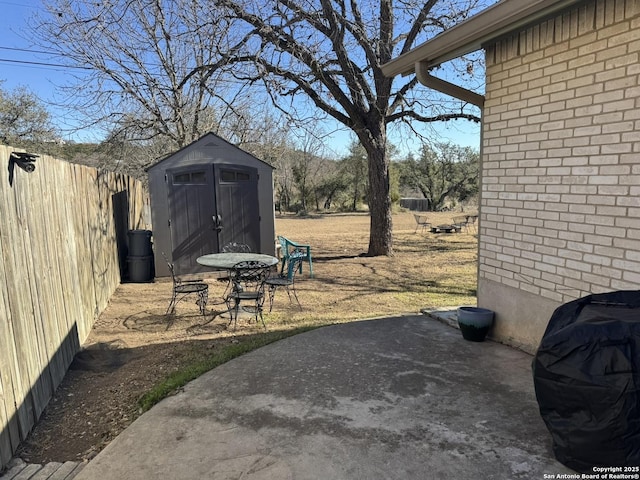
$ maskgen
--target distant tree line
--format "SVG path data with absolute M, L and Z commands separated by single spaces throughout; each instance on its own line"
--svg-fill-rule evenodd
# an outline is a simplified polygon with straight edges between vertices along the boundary
M 433 144 L 424 144 L 417 159 L 411 155 L 397 164 L 400 174 L 400 184 L 409 192 L 416 192 L 418 197 L 427 199 L 432 210 L 441 210 L 445 208 L 454 208 L 467 202 L 476 203 L 478 194 L 479 164 L 479 152 L 469 147 L 463 147 L 449 143 L 437 142 Z
M 279 213 L 289 212 L 302 214 L 314 211 L 329 211 L 352 212 L 366 210 L 369 203 L 369 195 L 373 194 L 368 183 L 368 165 L 366 152 L 358 142 L 354 141 L 350 144 L 348 154 L 338 159 L 332 159 L 322 155 L 319 150 L 283 145 L 278 155 L 269 158 L 261 157 L 259 152 L 251 152 L 275 166 L 275 188 L 276 208 Z M 432 210 L 461 207 L 466 204 L 476 204 L 478 192 L 479 154 L 477 150 L 448 143 L 437 142 L 423 145 L 417 157 L 411 155 L 393 160 L 390 165 L 390 194 L 392 203 L 398 204 L 402 197 L 426 198 Z M 276 150 L 271 149 L 272 156 Z

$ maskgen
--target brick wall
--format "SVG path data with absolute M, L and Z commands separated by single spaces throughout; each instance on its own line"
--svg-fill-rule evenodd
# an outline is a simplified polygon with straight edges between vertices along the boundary
M 590 293 L 622 289 L 640 289 L 640 1 L 599 0 L 590 2 L 559 18 L 547 21 L 486 49 L 487 76 L 483 134 L 483 154 L 479 259 L 479 290 L 483 282 L 493 282 L 527 293 L 529 298 L 540 298 L 559 304 Z M 480 297 L 479 302 L 491 305 L 492 301 Z

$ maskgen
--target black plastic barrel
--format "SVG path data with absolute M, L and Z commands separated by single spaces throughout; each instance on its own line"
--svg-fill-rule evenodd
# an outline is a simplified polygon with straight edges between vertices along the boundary
M 152 232 L 149 230 L 128 230 L 128 255 L 134 257 L 139 257 L 152 255 L 152 247 L 151 240 Z
M 153 278 L 153 256 L 127 256 L 129 278 L 129 282 L 140 283 L 150 282 Z
M 152 243 L 151 240 L 152 232 L 149 230 L 128 230 L 128 255 L 127 259 L 128 269 L 128 277 L 130 282 L 138 283 L 151 282 L 154 276 Z

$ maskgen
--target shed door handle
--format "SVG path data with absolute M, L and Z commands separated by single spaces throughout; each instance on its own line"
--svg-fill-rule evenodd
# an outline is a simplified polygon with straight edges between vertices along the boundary
M 221 231 L 223 227 L 222 224 L 222 219 L 221 215 L 216 215 L 211 218 L 213 218 L 214 226 L 214 230 L 219 231 Z

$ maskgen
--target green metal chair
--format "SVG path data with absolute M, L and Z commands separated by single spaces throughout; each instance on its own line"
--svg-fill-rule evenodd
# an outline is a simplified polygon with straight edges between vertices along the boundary
M 305 260 L 300 256 L 297 257 L 290 258 L 289 262 L 288 275 L 284 275 L 282 274 L 268 277 L 265 281 L 265 284 L 268 289 L 270 307 L 268 312 L 271 312 L 276 291 L 279 288 L 284 288 L 288 295 L 291 303 L 291 292 L 292 292 L 301 310 L 302 307 L 295 289 L 295 278 L 296 274 L 300 269 L 300 264 Z

